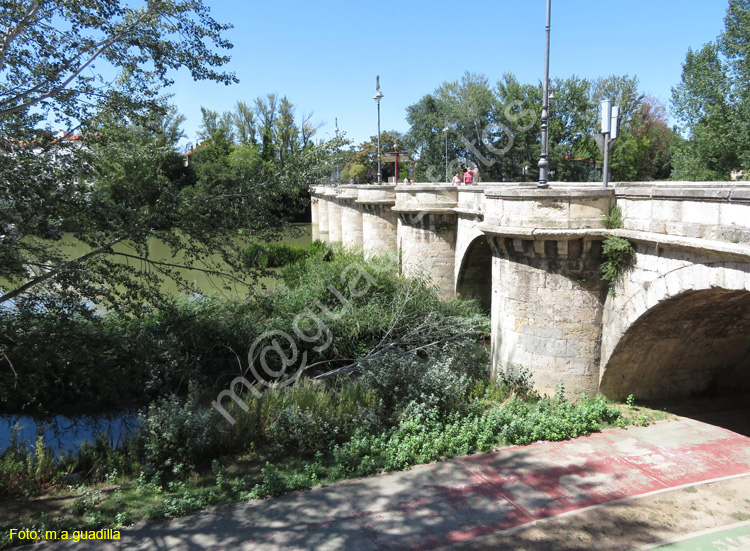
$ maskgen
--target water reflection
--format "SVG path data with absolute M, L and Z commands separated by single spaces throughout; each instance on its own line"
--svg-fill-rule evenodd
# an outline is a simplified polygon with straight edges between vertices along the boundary
M 120 447 L 138 426 L 136 411 L 106 415 L 66 417 L 61 415 L 43 419 L 37 419 L 29 416 L 13 415 L 0 415 L 0 451 L 6 451 L 11 441 L 13 428 L 17 426 L 17 442 L 25 444 L 27 448 L 32 449 L 38 435 L 43 434 L 45 444 L 58 458 L 70 454 L 75 454 L 85 440 L 92 444 L 101 434 L 106 435 L 110 443 L 115 447 Z

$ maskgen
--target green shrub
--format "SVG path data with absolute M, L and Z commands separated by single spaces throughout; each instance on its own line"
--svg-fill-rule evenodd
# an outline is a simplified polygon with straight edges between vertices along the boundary
M 583 398 L 577 404 L 556 398 L 545 398 L 533 404 L 516 397 L 503 405 L 496 405 L 487 411 L 476 411 L 465 414 L 454 412 L 446 416 L 426 403 L 411 402 L 404 408 L 398 425 L 389 432 L 376 434 L 359 431 L 347 442 L 334 448 L 334 458 L 348 473 L 360 476 L 384 470 L 398 470 L 414 465 L 457 455 L 463 455 L 480 451 L 488 451 L 501 442 L 509 444 L 526 444 L 541 440 L 561 440 L 597 431 L 602 423 L 610 423 L 618 419 L 620 412 L 608 406 L 602 397 L 591 399 Z
M 424 402 L 442 413 L 458 410 L 465 402 L 471 380 L 466 373 L 462 373 L 459 366 L 460 358 L 455 356 L 443 355 L 444 350 L 437 348 L 434 353 L 425 358 L 414 352 L 391 352 L 364 363 L 361 372 L 361 383 L 367 388 L 372 389 L 379 401 L 382 414 L 390 418 L 400 415 L 406 405 L 413 402 Z
M 245 257 L 250 266 L 261 268 L 279 268 L 298 261 L 311 254 L 310 249 L 300 246 L 296 246 L 273 243 L 265 244 L 251 244 L 245 251 Z M 320 245 L 317 245 L 313 252 L 317 252 Z
M 305 490 L 312 487 L 312 480 L 306 476 L 295 473 L 284 476 L 279 469 L 266 462 L 266 466 L 262 470 L 262 481 L 251 490 L 247 496 L 251 499 L 259 499 L 269 497 L 276 497 L 281 495 L 290 491 Z
M 622 228 L 623 224 L 622 211 L 619 206 L 613 206 L 608 214 L 604 215 L 604 224 L 605 228 L 610 229 L 617 229 Z
M 435 286 L 426 278 L 401 279 L 395 259 L 384 257 L 365 261 L 362 255 L 315 242 L 304 259 L 284 267 L 282 282 L 272 290 L 242 299 L 204 297 L 198 300 L 177 299 L 137 319 L 124 317 L 115 312 L 102 316 L 67 315 L 58 310 L 0 310 L 4 351 L 10 361 L 0 363 L 8 373 L 0 387 L 0 405 L 6 412 L 79 413 L 145 405 L 170 394 L 185 395 L 190 387 L 211 394 L 225 388 L 241 372 L 247 372 L 247 350 L 257 337 L 269 331 L 281 331 L 294 337 L 296 329 L 313 336 L 320 328 L 307 312 L 318 315 L 332 337 L 330 345 L 322 348 L 323 340 L 312 342 L 295 339 L 299 355 L 307 354 L 307 364 L 318 366 L 306 373 L 311 376 L 343 365 L 338 359 L 357 359 L 392 341 L 401 352 L 443 341 L 455 343 L 456 349 L 445 354 L 461 357 L 462 372 L 480 372 L 487 367 L 478 355 L 463 354 L 488 334 L 489 321 L 472 302 L 441 300 Z
M 526 367 L 511 364 L 506 371 L 500 372 L 497 377 L 497 382 L 506 389 L 508 393 L 523 398 L 529 398 L 534 399 L 539 397 L 533 389 L 533 384 L 531 380 L 531 373 Z
M 216 431 L 216 418 L 212 411 L 200 407 L 193 398 L 183 401 L 173 396 L 149 407 L 146 413 L 139 416 L 140 429 L 139 434 L 140 439 L 139 446 L 143 448 L 142 473 L 147 481 L 163 484 L 176 477 L 182 476 L 196 469 L 198 465 L 207 460 L 214 443 L 213 439 Z

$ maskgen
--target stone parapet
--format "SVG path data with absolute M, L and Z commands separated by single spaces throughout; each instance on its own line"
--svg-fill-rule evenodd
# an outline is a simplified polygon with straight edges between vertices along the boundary
M 617 204 L 622 209 L 624 229 L 652 233 L 729 242 L 750 244 L 750 187 L 746 183 L 734 185 L 726 183 L 713 183 L 707 185 L 684 187 L 666 186 L 659 182 L 659 186 L 631 185 L 621 184 L 616 190 Z
M 587 229 L 604 228 L 604 217 L 614 204 L 614 190 L 605 188 L 560 188 L 552 189 L 509 188 L 485 190 L 485 223 L 491 226 L 556 229 Z
M 485 207 L 485 194 L 486 186 L 457 186 L 457 203 L 456 212 L 465 214 L 484 215 Z
M 457 205 L 458 188 L 456 186 L 444 185 L 421 185 L 401 185 L 396 188 L 396 200 L 394 211 L 402 213 L 418 213 L 422 212 L 445 213 L 452 213 Z
M 396 185 L 366 185 L 364 186 L 358 186 L 358 194 L 357 203 L 361 204 L 380 205 L 395 205 L 395 193 Z
M 358 200 L 359 188 L 365 186 L 353 185 L 344 185 L 337 188 L 339 189 L 338 198 L 341 199 L 345 199 Z

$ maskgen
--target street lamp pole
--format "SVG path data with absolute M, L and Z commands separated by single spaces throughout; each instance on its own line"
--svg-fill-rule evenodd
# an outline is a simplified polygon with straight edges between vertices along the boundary
M 543 89 L 543 101 L 541 123 L 541 157 L 538 164 L 539 170 L 539 182 L 536 188 L 543 189 L 548 188 L 549 150 L 549 70 L 550 44 L 551 12 L 551 0 L 547 0 L 546 38 L 545 61 L 545 69 Z
M 445 134 L 445 180 L 447 184 L 449 182 L 448 161 L 448 128 L 447 119 L 446 117 L 444 128 L 443 130 Z
M 380 113 L 380 100 L 382 99 L 383 95 L 380 90 L 379 75 L 376 78 L 376 93 L 373 99 L 375 99 L 377 103 L 378 121 L 378 131 L 377 154 L 378 170 L 377 175 L 378 185 L 382 185 L 381 157 L 381 146 Z
M 337 181 L 340 177 L 339 166 L 338 160 L 339 162 L 338 153 L 336 156 L 336 163 L 337 161 L 336 170 L 336 177 Z M 337 118 L 335 118 L 335 135 L 337 139 L 338 137 L 339 129 L 338 127 Z M 337 144 L 337 149 L 338 147 L 338 142 Z

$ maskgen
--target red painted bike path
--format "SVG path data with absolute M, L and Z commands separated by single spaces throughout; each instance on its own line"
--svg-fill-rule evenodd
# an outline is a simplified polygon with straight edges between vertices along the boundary
M 418 467 L 408 471 L 341 483 L 328 487 L 275 499 L 222 507 L 193 516 L 158 524 L 148 524 L 123 531 L 122 542 L 96 542 L 89 549 L 176 550 L 242 550 L 265 551 L 296 550 L 431 550 L 558 515 L 617 500 L 692 484 L 750 473 L 750 438 L 688 418 L 625 430 L 612 430 L 569 441 L 510 448 Z M 75 550 L 87 550 L 89 544 L 75 543 Z M 56 543 L 54 548 L 73 548 L 73 544 Z

